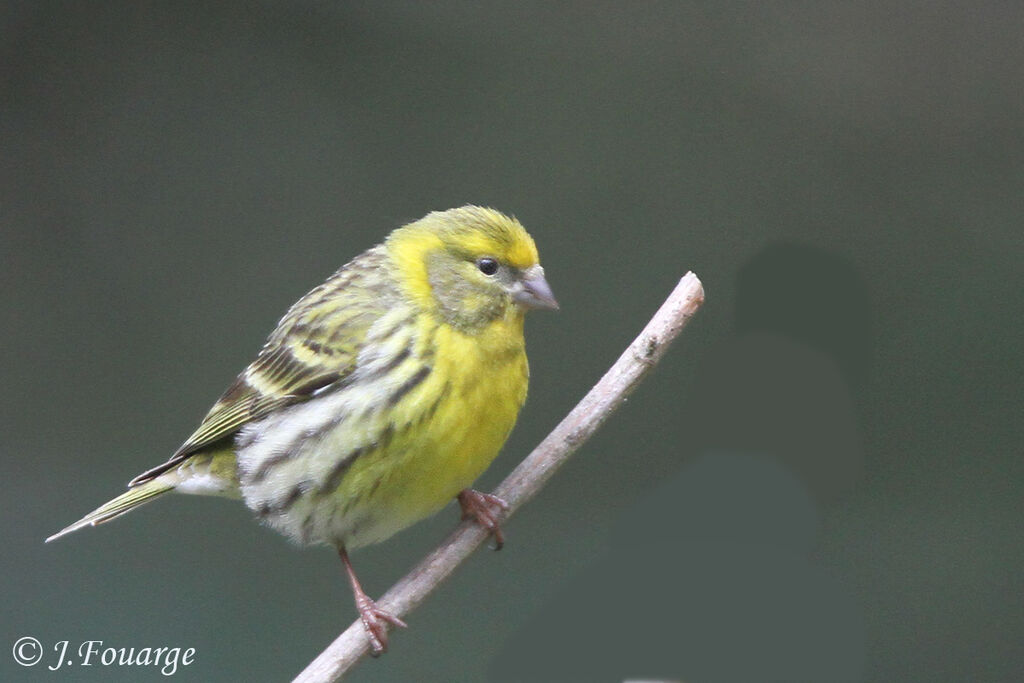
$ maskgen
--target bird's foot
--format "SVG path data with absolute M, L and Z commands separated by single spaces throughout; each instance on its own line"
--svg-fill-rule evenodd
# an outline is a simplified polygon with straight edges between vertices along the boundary
M 376 657 L 386 651 L 388 645 L 387 628 L 388 624 L 398 627 L 406 628 L 407 624 L 399 618 L 380 608 L 363 590 L 344 547 L 339 545 L 338 552 L 347 573 L 353 592 L 356 606 L 362 623 L 370 641 L 372 656 Z
M 508 503 L 500 497 L 470 489 L 465 489 L 458 494 L 457 499 L 462 510 L 462 519 L 473 519 L 481 526 L 490 532 L 495 540 L 495 550 L 500 550 L 504 544 L 504 539 L 498 522 L 498 518 L 502 512 L 508 509 Z
M 370 640 L 372 656 L 376 657 L 386 651 L 388 646 L 387 624 L 403 628 L 407 627 L 406 623 L 402 620 L 377 606 L 376 602 L 364 594 L 356 595 L 356 606 L 359 612 L 361 621 Z

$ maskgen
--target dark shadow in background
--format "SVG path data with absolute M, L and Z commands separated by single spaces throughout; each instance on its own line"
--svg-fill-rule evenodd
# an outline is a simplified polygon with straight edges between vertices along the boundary
M 780 244 L 766 248 L 740 271 L 737 299 L 737 333 L 704 361 L 698 379 L 680 408 L 687 442 L 673 445 L 659 442 L 656 435 L 639 449 L 676 448 L 684 467 L 622 517 L 609 554 L 580 575 L 525 626 L 492 662 L 490 674 L 496 681 L 571 680 L 603 681 L 658 677 L 689 681 L 859 680 L 865 673 L 865 637 L 861 614 L 849 592 L 819 567 L 812 556 L 820 523 L 819 507 L 851 489 L 863 464 L 849 384 L 863 383 L 871 348 L 868 299 L 864 283 L 850 263 L 826 252 L 803 246 Z

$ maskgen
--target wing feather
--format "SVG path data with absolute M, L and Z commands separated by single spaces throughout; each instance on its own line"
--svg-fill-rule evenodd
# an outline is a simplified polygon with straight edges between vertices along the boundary
M 129 485 L 134 486 L 155 478 L 200 450 L 233 436 L 244 426 L 286 406 L 308 399 L 317 391 L 345 379 L 354 371 L 359 352 L 370 328 L 398 299 L 397 289 L 380 269 L 386 256 L 380 247 L 370 250 L 348 264 L 297 302 L 281 320 L 256 358 L 217 401 L 194 432 L 168 461 L 136 477 Z

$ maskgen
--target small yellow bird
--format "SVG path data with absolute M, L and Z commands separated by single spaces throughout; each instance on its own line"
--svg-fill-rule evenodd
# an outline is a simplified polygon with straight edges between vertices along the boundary
M 387 624 L 406 625 L 377 606 L 361 588 L 346 551 L 382 540 L 441 509 L 451 498 L 458 498 L 464 517 L 474 518 L 503 542 L 497 520 L 505 501 L 467 488 L 493 461 L 510 433 L 527 393 L 528 369 L 523 332 L 525 310 L 559 308 L 541 268 L 534 241 L 517 220 L 485 207 L 466 206 L 429 215 L 393 231 L 383 242 L 355 258 L 291 307 L 257 356 L 214 405 L 197 429 L 167 462 L 134 478 L 127 491 L 51 537 L 47 542 L 85 526 L 103 523 L 170 491 L 241 498 L 261 521 L 301 544 L 333 544 L 344 563 L 360 615 L 376 655 L 387 648 Z

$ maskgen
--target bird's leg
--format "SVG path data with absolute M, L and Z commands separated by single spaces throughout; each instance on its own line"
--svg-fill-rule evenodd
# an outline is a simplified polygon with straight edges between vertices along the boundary
M 342 546 L 338 548 L 339 555 L 344 565 L 354 594 L 355 602 L 361 620 L 369 638 L 372 650 L 371 654 L 375 657 L 386 651 L 388 643 L 387 632 L 387 622 L 397 627 L 408 627 L 404 621 L 377 607 L 376 603 L 363 590 L 354 571 L 346 551 Z
M 472 489 L 465 489 L 458 494 L 457 499 L 462 510 L 462 519 L 473 519 L 481 526 L 489 531 L 495 539 L 495 550 L 499 550 L 503 547 L 504 539 L 497 520 L 501 512 L 508 509 L 508 503 L 500 497 L 489 494 L 482 493 Z M 496 512 L 494 508 L 499 508 Z

